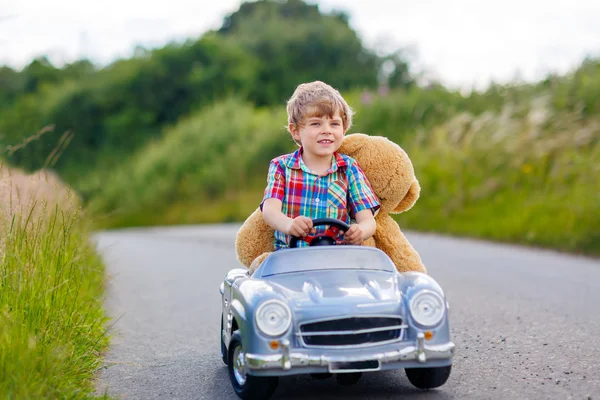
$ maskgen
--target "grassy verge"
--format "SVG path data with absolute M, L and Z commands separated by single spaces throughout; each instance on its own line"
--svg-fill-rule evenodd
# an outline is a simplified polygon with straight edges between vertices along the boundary
M 104 269 L 101 261 L 88 241 L 90 231 L 85 219 L 78 211 L 61 209 L 45 210 L 43 205 L 38 205 L 23 215 L 7 213 L 0 220 L 0 258 L 0 397 L 11 399 L 39 399 L 43 398 L 74 399 L 93 397 L 94 390 L 93 377 L 101 362 L 101 353 L 108 343 L 104 324 L 106 320 L 102 305 L 104 286 Z
M 547 108 L 537 106 L 528 110 L 506 109 L 501 115 L 460 116 L 424 136 L 416 138 L 406 145 L 422 187 L 422 196 L 414 208 L 397 219 L 402 225 L 410 228 L 538 246 L 593 255 L 600 255 L 600 182 L 597 178 L 600 173 L 600 120 L 594 119 L 583 120 L 578 115 L 569 113 L 550 113 Z

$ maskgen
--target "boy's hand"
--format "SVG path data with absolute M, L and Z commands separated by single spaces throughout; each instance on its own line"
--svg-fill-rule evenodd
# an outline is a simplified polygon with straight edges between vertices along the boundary
M 343 242 L 350 245 L 358 245 L 362 244 L 363 240 L 363 232 L 359 224 L 352 224 L 349 229 L 345 233 Z
M 285 233 L 289 235 L 303 238 L 309 234 L 313 228 L 313 224 L 311 219 L 307 217 L 303 216 L 298 216 L 292 220 L 290 225 Z

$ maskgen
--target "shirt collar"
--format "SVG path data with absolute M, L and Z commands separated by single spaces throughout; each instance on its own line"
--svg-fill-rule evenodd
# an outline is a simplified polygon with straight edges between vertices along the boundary
M 296 151 L 294 152 L 290 158 L 287 163 L 287 167 L 293 169 L 303 169 L 302 166 L 304 164 L 301 159 L 301 155 L 303 151 L 302 146 Z M 338 168 L 347 167 L 348 164 L 343 156 L 337 152 L 334 152 L 334 162 L 331 169 L 326 172 L 329 173 L 335 172 Z

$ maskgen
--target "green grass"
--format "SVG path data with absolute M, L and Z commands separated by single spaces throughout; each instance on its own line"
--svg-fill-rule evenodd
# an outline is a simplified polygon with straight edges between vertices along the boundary
M 583 120 L 570 113 L 551 113 L 541 105 L 528 110 L 506 109 L 501 115 L 485 115 L 478 117 L 463 115 L 441 126 L 426 136 L 418 137 L 407 144 L 406 148 L 413 161 L 422 189 L 422 195 L 415 207 L 397 218 L 402 226 L 420 230 L 431 231 L 538 246 L 593 255 L 600 255 L 600 182 L 597 178 L 600 171 L 600 120 Z
M 1 228 L 0 241 L 0 399 L 81 399 L 94 397 L 94 374 L 101 365 L 101 353 L 108 345 L 108 338 L 105 334 L 106 317 L 102 306 L 104 287 L 104 266 L 89 242 L 89 229 L 85 219 L 78 211 L 61 209 L 45 210 L 43 205 L 38 205 L 39 209 L 32 207 L 30 212 L 22 217 L 17 214 L 0 219 Z
M 453 95 L 446 99 L 436 90 L 425 92 L 396 92 L 360 107 L 356 120 L 356 131 L 385 136 L 402 146 L 411 158 L 422 189 L 421 197 L 413 209 L 397 218 L 403 228 L 444 233 L 539 246 L 593 255 L 600 253 L 600 117 L 577 110 L 555 108 L 555 95 L 534 95 L 522 87 L 495 95 L 489 112 Z M 265 185 L 269 159 L 296 149 L 282 125 L 286 115 L 280 110 L 257 110 L 245 103 L 232 100 L 199 112 L 166 131 L 163 138 L 148 145 L 118 167 L 118 171 L 105 178 L 89 179 L 92 209 L 107 216 L 102 227 L 117 227 L 242 221 L 258 206 Z M 434 104 L 437 97 L 442 104 Z
M 89 199 L 89 207 L 98 215 L 110 214 L 108 218 L 118 226 L 125 226 L 129 224 L 145 225 L 173 220 L 173 214 L 186 215 L 188 206 L 197 209 L 234 199 L 228 204 L 234 205 L 236 194 L 265 183 L 269 157 L 294 149 L 295 145 L 284 128 L 285 111 L 257 110 L 247 104 L 234 99 L 212 106 L 182 121 L 174 127 L 167 130 L 162 140 L 151 142 L 108 174 L 104 171 L 97 171 L 87 179 L 87 186 L 82 188 L 83 196 Z M 221 215 L 225 218 L 238 212 L 233 209 Z M 168 212 L 172 208 L 182 208 L 177 213 Z

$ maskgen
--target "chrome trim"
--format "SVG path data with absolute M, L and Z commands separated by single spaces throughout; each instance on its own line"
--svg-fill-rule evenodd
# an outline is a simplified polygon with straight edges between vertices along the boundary
M 282 351 L 282 368 L 285 370 L 290 370 L 292 366 L 290 359 L 290 355 L 289 350 L 290 343 L 289 340 L 285 339 L 280 342 L 280 343 Z
M 377 346 L 390 344 L 403 341 L 404 330 L 402 330 L 399 338 L 386 341 L 367 343 L 360 344 L 354 345 L 342 345 L 338 346 L 326 345 L 307 345 L 301 337 L 301 343 L 303 347 L 310 349 L 324 349 L 322 350 L 331 349 L 357 349 L 373 347 Z
M 247 372 L 246 361 L 245 355 L 241 346 L 235 347 L 234 353 L 232 358 L 233 366 L 233 371 L 235 379 L 239 385 L 239 386 L 243 387 L 246 382 L 247 378 Z
M 395 314 L 367 314 L 363 315 L 354 315 L 343 317 L 329 317 L 314 319 L 303 321 L 300 325 L 310 324 L 329 321 L 336 321 L 353 318 L 392 318 L 404 320 L 405 319 L 403 316 Z
M 393 325 L 393 326 L 377 328 L 365 329 L 353 331 L 328 331 L 310 332 L 306 332 L 296 333 L 297 336 L 319 336 L 340 335 L 344 335 L 361 334 L 366 333 L 377 332 L 389 330 L 396 330 L 401 329 L 408 328 L 408 325 Z
M 285 358 L 289 357 L 290 369 L 308 367 L 329 367 L 331 363 L 338 362 L 367 361 L 374 360 L 380 361 L 380 369 L 383 364 L 406 361 L 439 360 L 447 360 L 453 357 L 455 347 L 454 343 L 450 342 L 444 344 L 427 346 L 423 344 L 420 351 L 418 341 L 413 345 L 409 345 L 401 349 L 371 354 L 364 354 L 351 356 L 321 355 L 313 355 L 300 351 L 296 351 L 286 354 Z M 263 371 L 268 370 L 272 370 L 279 371 L 283 370 L 284 358 L 283 354 L 272 354 L 268 355 L 252 354 L 245 353 L 245 365 L 247 370 Z
M 331 317 L 305 321 L 298 325 L 297 331 L 295 334 L 300 340 L 302 346 L 306 348 L 314 349 L 344 349 L 365 348 L 388 344 L 398 342 L 404 340 L 405 330 L 410 327 L 404 324 L 387 327 L 382 327 L 380 331 L 400 329 L 400 334 L 398 338 L 386 341 L 349 345 L 331 346 L 333 345 L 310 345 L 305 342 L 304 336 L 320 336 L 320 332 L 302 332 L 301 327 L 307 324 L 317 323 L 331 321 L 337 321 L 352 318 L 391 318 L 405 320 L 402 316 L 385 314 L 370 314 L 366 315 L 357 315 L 349 317 L 339 317 L 331 318 Z M 362 330 L 358 331 L 326 331 L 324 335 L 328 334 L 332 335 L 341 334 L 369 333 L 369 330 Z M 371 328 L 372 332 L 376 332 L 378 328 Z M 350 332 L 348 333 L 339 333 L 341 332 Z
M 422 363 L 426 361 L 425 347 L 424 342 L 424 333 L 420 331 L 417 335 L 417 357 L 418 361 Z

